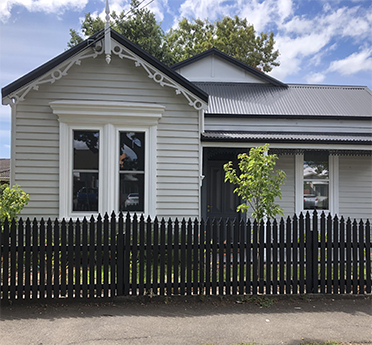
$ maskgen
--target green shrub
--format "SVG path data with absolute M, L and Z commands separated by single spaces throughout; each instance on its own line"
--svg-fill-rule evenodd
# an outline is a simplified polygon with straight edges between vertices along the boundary
M 28 204 L 29 199 L 29 195 L 22 190 L 19 185 L 15 185 L 11 188 L 7 185 L 2 185 L 0 188 L 0 221 L 2 225 L 7 218 L 9 222 L 14 218 L 16 218 L 18 213 Z

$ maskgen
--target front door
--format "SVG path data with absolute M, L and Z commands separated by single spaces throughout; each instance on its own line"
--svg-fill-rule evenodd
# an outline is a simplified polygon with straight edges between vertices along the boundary
M 220 218 L 229 219 L 239 218 L 239 213 L 237 213 L 236 208 L 240 204 L 238 194 L 233 193 L 234 187 L 230 182 L 224 182 L 225 174 L 223 166 L 228 161 L 207 161 L 207 173 L 206 177 L 207 181 L 207 217 L 212 218 Z

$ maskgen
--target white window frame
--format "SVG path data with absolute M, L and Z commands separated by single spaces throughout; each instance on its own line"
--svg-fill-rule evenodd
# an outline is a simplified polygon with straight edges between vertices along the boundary
M 95 216 L 106 213 L 111 214 L 113 210 L 117 215 L 119 208 L 119 133 L 123 131 L 145 132 L 145 191 L 144 214 L 153 218 L 156 214 L 156 178 L 157 164 L 156 160 L 157 146 L 157 125 L 165 110 L 164 106 L 156 104 L 120 102 L 86 101 L 65 100 L 51 102 L 50 104 L 60 123 L 60 152 L 59 167 L 60 179 L 59 188 L 60 192 L 59 205 L 59 218 L 77 218 Z M 72 186 L 73 180 L 72 176 L 73 160 L 73 130 L 100 130 L 99 149 L 99 201 L 98 212 L 72 212 Z
M 339 210 L 339 157 L 336 155 L 331 155 L 330 153 L 329 158 L 329 210 L 318 210 L 333 215 L 338 214 Z M 305 213 L 312 210 L 304 210 L 303 192 L 304 184 L 303 172 L 304 154 L 300 153 L 295 155 L 295 204 L 296 214 Z M 312 151 L 310 148 L 308 151 Z

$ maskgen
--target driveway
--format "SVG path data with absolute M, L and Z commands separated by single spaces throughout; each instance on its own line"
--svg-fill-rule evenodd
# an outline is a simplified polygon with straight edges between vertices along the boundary
M 134 345 L 151 344 L 164 345 L 168 344 L 227 345 L 242 343 L 269 344 L 284 344 L 297 345 L 304 341 L 321 341 L 332 340 L 356 344 L 372 344 L 372 315 L 371 296 L 296 296 L 242 298 L 238 296 L 230 297 L 205 297 L 191 296 L 166 298 L 162 297 L 130 298 L 117 298 L 113 300 L 102 300 L 90 302 L 61 300 L 48 302 L 27 302 L 17 301 L 10 305 L 3 303 L 1 310 L 0 325 L 1 331 L 0 344 L 9 345 L 29 345 L 77 344 L 102 345 L 129 344 Z

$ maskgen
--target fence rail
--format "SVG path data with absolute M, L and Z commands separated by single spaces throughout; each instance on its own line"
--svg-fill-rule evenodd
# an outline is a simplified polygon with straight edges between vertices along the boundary
M 181 295 L 202 294 L 206 295 L 330 293 L 337 294 L 351 293 L 355 294 L 371 293 L 371 232 L 369 220 L 365 222 L 328 216 L 323 213 L 319 216 L 316 211 L 312 215 L 308 214 L 285 219 L 263 222 L 224 221 L 216 219 L 198 220 L 160 220 L 121 214 L 74 221 L 14 220 L 10 223 L 6 221 L 2 226 L 1 247 L 1 299 L 84 298 L 110 297 L 124 295 Z

